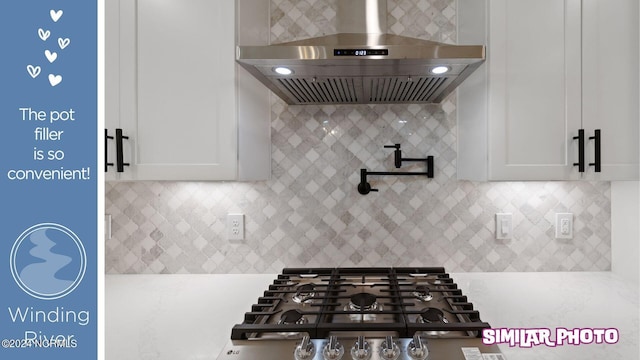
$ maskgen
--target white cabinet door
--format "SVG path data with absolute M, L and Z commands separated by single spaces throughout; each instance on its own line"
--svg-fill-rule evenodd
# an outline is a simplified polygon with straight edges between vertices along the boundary
M 488 19 L 484 20 L 476 14 L 483 11 L 475 0 L 459 0 L 459 41 L 464 44 L 482 41 L 478 34 L 483 35 L 488 47 L 486 65 L 462 84 L 459 90 L 459 109 L 458 178 L 474 180 L 638 180 L 638 103 L 639 99 L 638 84 L 638 0 L 544 0 L 540 1 L 518 0 L 490 0 L 484 3 Z M 585 170 L 582 174 L 574 164 L 578 162 L 580 151 L 576 137 L 582 128 L 585 134 L 584 158 Z M 595 149 L 594 130 L 600 130 L 601 172 L 595 172 Z
M 224 180 L 237 178 L 237 137 L 235 60 L 235 2 L 231 0 L 120 0 L 119 5 L 119 60 L 117 72 L 105 76 L 118 76 L 118 125 L 130 139 L 125 140 L 125 159 L 130 165 L 119 179 L 146 180 Z
M 115 129 L 120 127 L 119 102 L 119 65 L 120 61 L 119 50 L 119 15 L 120 11 L 119 0 L 107 0 L 105 3 L 105 66 L 105 130 L 104 146 L 105 180 L 116 180 L 115 162 L 116 152 L 114 134 Z M 112 139 L 107 138 L 108 135 Z
M 489 154 L 488 177 L 493 180 L 552 180 L 567 179 L 578 172 L 572 168 L 573 156 L 577 143 L 572 140 L 571 131 L 580 127 L 580 0 L 491 0 L 489 10 L 488 69 L 488 150 Z
M 639 95 L 638 88 L 639 75 L 638 46 L 639 42 L 638 17 L 638 0 L 583 0 L 583 42 L 582 46 L 583 60 L 583 110 L 582 125 L 588 137 L 593 137 L 596 129 L 601 129 L 601 173 L 596 173 L 593 166 L 587 166 L 586 177 L 590 179 L 609 180 L 638 180 Z M 587 143 L 585 154 L 586 163 L 594 163 L 595 144 L 592 140 Z

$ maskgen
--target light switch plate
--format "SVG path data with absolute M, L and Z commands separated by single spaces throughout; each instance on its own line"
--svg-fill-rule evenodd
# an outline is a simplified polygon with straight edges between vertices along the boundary
M 496 239 L 512 239 L 512 226 L 513 228 L 512 219 L 512 213 L 496 213 L 496 229 L 495 231 Z
M 555 224 L 555 239 L 573 239 L 573 213 L 556 213 Z

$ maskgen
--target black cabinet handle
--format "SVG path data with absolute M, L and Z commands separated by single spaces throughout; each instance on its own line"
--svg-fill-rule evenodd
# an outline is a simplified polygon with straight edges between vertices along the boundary
M 123 139 L 128 139 L 129 137 L 128 136 L 124 136 L 123 133 L 122 129 L 116 129 L 116 154 L 117 160 L 116 162 L 117 172 L 124 172 L 124 166 L 129 166 L 130 164 L 124 162 L 123 147 Z
M 585 140 L 584 129 L 579 129 L 578 132 L 578 136 L 573 137 L 574 141 L 576 138 L 578 141 L 578 162 L 573 164 L 573 166 L 578 166 L 578 171 L 582 173 L 583 172 L 585 172 L 585 159 L 584 150 Z
M 601 172 L 601 130 L 597 128 L 594 132 L 594 136 L 588 138 L 591 140 L 594 140 L 594 161 L 593 163 L 589 163 L 589 166 L 594 166 L 594 171 L 597 172 Z
M 109 130 L 105 129 L 104 149 L 105 155 L 105 172 L 109 172 L 108 171 L 109 166 L 114 166 L 114 163 L 110 163 L 108 160 L 108 140 L 113 139 L 114 139 L 114 137 L 108 135 L 108 131 Z

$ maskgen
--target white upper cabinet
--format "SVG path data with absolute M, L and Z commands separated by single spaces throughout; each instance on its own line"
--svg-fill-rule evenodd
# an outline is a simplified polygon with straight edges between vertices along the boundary
M 580 111 L 580 14 L 579 1 L 537 0 L 490 0 L 489 25 L 489 125 L 490 177 L 497 179 L 564 179 L 570 174 L 571 168 L 567 154 L 571 143 L 571 129 L 579 127 Z
M 235 62 L 236 6 L 234 0 L 107 0 L 106 45 L 106 67 L 107 89 L 106 130 L 114 139 L 106 138 L 108 161 L 115 164 L 107 170 L 107 179 L 132 180 L 226 180 L 239 179 L 238 165 L 239 121 L 237 103 L 239 93 Z M 123 162 L 130 164 L 121 172 L 117 171 L 117 146 L 116 129 L 120 129 L 127 138 L 122 141 Z M 269 124 L 268 102 L 261 113 L 263 124 Z M 259 136 L 269 138 L 267 126 Z M 265 173 L 257 178 L 268 178 L 269 164 Z M 260 149 L 260 153 L 269 153 L 268 149 Z
M 639 107 L 640 97 L 638 89 L 639 83 L 639 33 L 638 16 L 639 12 L 637 0 L 583 0 L 583 11 L 582 62 L 583 76 L 582 80 L 583 100 L 582 127 L 588 137 L 593 137 L 595 129 L 601 129 L 601 173 L 595 173 L 592 165 L 586 171 L 590 179 L 616 180 L 638 180 L 639 150 Z M 585 158 L 587 163 L 594 163 L 595 144 L 592 140 L 587 143 Z
M 460 43 L 484 41 L 488 44 L 487 60 L 482 69 L 460 87 L 458 116 L 459 124 L 459 144 L 458 175 L 460 179 L 491 180 L 638 179 L 638 21 L 637 0 L 615 0 L 616 8 L 601 12 L 597 7 L 608 7 L 611 1 L 597 0 L 557 0 L 491 0 L 487 3 L 468 0 L 459 0 Z M 601 172 L 595 172 L 595 145 L 595 129 L 601 133 Z M 612 77 L 606 59 L 613 59 L 616 75 Z M 584 158 L 584 173 L 575 164 L 579 159 L 580 151 Z M 584 134 L 584 146 L 580 149 L 577 137 L 581 128 Z M 475 5 L 475 11 L 464 9 Z M 620 21 L 614 27 L 608 24 Z M 477 16 L 479 10 L 484 16 Z

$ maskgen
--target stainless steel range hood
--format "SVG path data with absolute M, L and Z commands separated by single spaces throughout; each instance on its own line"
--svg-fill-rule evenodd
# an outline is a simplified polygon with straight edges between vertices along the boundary
M 266 46 L 237 46 L 237 62 L 280 97 L 289 104 L 347 104 L 370 103 L 439 103 L 450 93 L 485 60 L 485 45 L 463 46 L 446 44 L 385 33 L 387 9 L 386 0 L 338 0 L 337 19 L 338 34 Z

